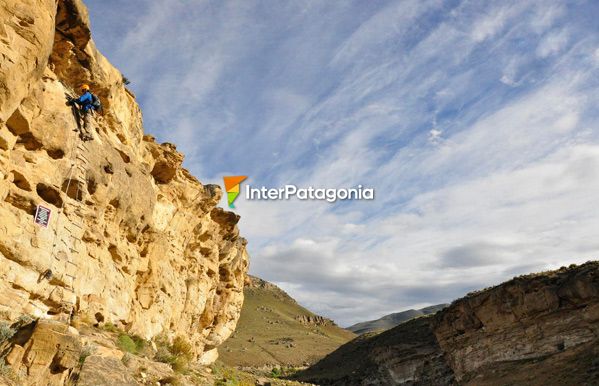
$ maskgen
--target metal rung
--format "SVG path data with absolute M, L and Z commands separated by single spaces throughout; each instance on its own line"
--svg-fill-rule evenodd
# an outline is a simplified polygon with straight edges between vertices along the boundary
M 73 199 L 71 200 L 71 204 L 74 208 L 75 206 L 75 210 L 83 209 L 85 208 L 85 204 L 81 201 L 79 200 Z
M 84 229 L 84 226 L 82 224 L 78 224 L 74 222 L 71 223 L 71 224 L 81 229 Z
M 81 201 L 83 200 L 71 199 L 70 204 L 71 206 L 75 207 L 76 210 L 80 209 L 85 208 L 85 204 Z
M 80 160 L 86 163 L 89 163 L 89 159 L 82 154 L 80 153 L 75 157 L 80 158 Z
M 73 248 L 69 248 L 70 252 L 73 253 L 77 253 L 78 255 L 79 251 Z
M 75 276 L 68 273 L 64 273 L 64 275 L 73 278 L 71 279 L 75 279 Z
M 78 266 L 75 262 L 68 260 L 67 259 L 67 263 L 72 265 L 76 267 L 78 267 Z

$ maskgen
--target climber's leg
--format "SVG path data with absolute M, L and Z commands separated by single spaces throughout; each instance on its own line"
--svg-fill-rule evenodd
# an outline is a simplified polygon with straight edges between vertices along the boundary
M 91 118 L 91 114 L 92 114 L 90 110 L 83 112 L 83 117 L 84 119 L 82 133 L 82 137 L 81 135 L 82 140 L 93 140 L 92 129 Z
M 74 115 L 77 127 L 75 130 L 75 131 L 79 130 L 81 132 L 82 129 L 81 124 L 81 113 L 78 107 L 74 104 L 70 107 L 72 107 L 73 115 Z

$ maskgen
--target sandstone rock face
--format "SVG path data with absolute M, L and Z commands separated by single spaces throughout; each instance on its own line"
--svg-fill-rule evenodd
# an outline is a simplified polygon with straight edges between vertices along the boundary
M 216 358 L 216 349 L 234 330 L 243 300 L 243 289 L 248 263 L 244 240 L 236 227 L 238 216 L 216 207 L 222 194 L 219 186 L 203 185 L 181 167 L 183 157 L 172 144 L 157 144 L 151 136 L 144 136 L 140 111 L 133 94 L 124 87 L 122 74 L 97 51 L 91 37 L 87 10 L 79 0 L 7 0 L 0 4 L 0 174 L 0 313 L 13 320 L 21 313 L 47 319 L 68 320 L 70 314 L 93 319 L 99 324 L 108 322 L 148 339 L 160 334 L 171 336 L 182 335 L 193 342 L 199 359 L 206 363 Z M 65 104 L 65 94 L 74 95 L 81 83 L 88 83 L 102 101 L 105 113 L 92 118 L 95 141 L 82 143 L 75 131 L 78 126 L 71 108 Z M 48 228 L 34 224 L 33 217 L 39 204 L 52 210 Z
M 487 365 L 509 361 L 535 360 L 564 352 L 587 343 L 599 344 L 599 263 L 594 262 L 571 269 L 566 269 L 546 274 L 519 277 L 489 290 L 479 292 L 458 300 L 436 317 L 435 332 L 439 343 L 446 353 L 451 367 L 459 380 Z
M 37 323 L 33 323 L 29 328 L 23 328 L 20 332 L 20 336 L 16 336 L 12 345 L 6 357 L 7 364 L 11 366 L 14 372 L 27 375 L 23 384 L 30 386 L 44 385 L 51 386 L 59 386 L 65 384 L 71 372 L 79 363 L 81 348 L 79 337 L 76 330 L 63 323 L 46 320 L 42 320 Z
M 330 319 L 323 317 L 319 315 L 299 315 L 295 317 L 301 324 L 309 326 L 324 326 L 335 325 L 335 323 Z
M 113 358 L 107 358 L 99 356 L 90 356 L 84 363 L 82 367 L 78 382 L 77 384 L 81 386 L 112 386 L 116 385 L 123 386 L 136 386 L 140 385 L 129 373 L 129 371 L 124 364 L 120 360 Z
M 380 334 L 366 334 L 343 346 L 315 365 L 297 376 L 301 380 L 330 385 L 471 385 L 525 385 L 534 386 L 557 385 L 599 385 L 599 262 L 590 262 L 585 264 L 550 272 L 519 277 L 492 288 L 469 295 L 454 302 L 448 307 L 432 316 L 414 319 Z

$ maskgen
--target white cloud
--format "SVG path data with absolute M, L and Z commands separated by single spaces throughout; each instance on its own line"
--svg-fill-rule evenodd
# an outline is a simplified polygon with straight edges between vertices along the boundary
M 432 129 L 429 131 L 428 141 L 434 144 L 435 144 L 439 143 L 442 139 L 442 130 Z
M 104 30 L 113 46 L 106 53 L 109 58 L 116 57 L 141 100 L 147 130 L 176 143 L 187 154 L 186 165 L 206 183 L 221 183 L 222 174 L 249 174 L 249 183 L 276 187 L 286 183 L 340 187 L 361 184 L 376 187 L 376 201 L 333 204 L 322 202 L 257 202 L 237 200 L 241 232 L 249 241 L 252 273 L 280 284 L 305 305 L 345 325 L 410 307 L 449 301 L 470 291 L 530 271 L 551 268 L 596 257 L 599 246 L 594 240 L 599 219 L 591 209 L 599 205 L 599 138 L 597 123 L 599 35 L 576 22 L 586 11 L 584 3 L 564 7 L 548 1 L 506 2 L 493 6 L 479 2 L 403 1 L 384 6 L 375 2 L 346 2 L 272 3 L 268 8 L 251 1 L 239 3 L 196 2 L 146 6 L 136 0 L 118 5 L 97 4 L 98 9 L 129 7 L 140 12 L 132 19 L 131 12 L 114 14 Z M 114 36 L 110 26 L 122 17 L 132 26 L 121 36 Z M 102 33 L 94 35 L 102 47 Z
M 599 66 L 599 48 L 598 48 L 594 51 L 593 56 L 593 57 L 595 64 Z
M 547 56 L 554 55 L 560 52 L 567 44 L 569 40 L 569 35 L 566 29 L 561 30 L 552 32 L 548 34 L 541 41 L 536 51 L 537 55 L 545 59 Z
M 442 3 L 438 0 L 409 0 L 401 2 L 393 2 L 376 13 L 370 18 L 364 22 L 342 43 L 333 57 L 331 64 L 334 65 L 358 59 L 366 51 L 372 49 L 373 44 L 379 44 L 389 39 L 401 39 L 411 25 L 416 22 L 425 12 L 437 7 Z
M 542 4 L 542 6 L 536 7 L 534 11 L 534 16 L 531 22 L 531 28 L 534 32 L 539 34 L 543 32 L 554 25 L 557 20 L 563 16 L 566 12 L 566 8 L 564 4 Z
M 502 29 L 506 22 L 506 20 L 509 15 L 506 8 L 501 8 L 497 9 L 493 9 L 484 17 L 480 19 L 473 25 L 471 35 L 473 40 L 478 43 L 492 37 Z
M 353 304 L 353 315 L 338 316 L 343 323 L 348 324 L 364 318 L 374 310 L 360 311 L 360 305 L 369 295 L 376 293 L 378 312 L 388 312 L 416 304 L 450 301 L 458 292 L 495 283 L 531 269 L 555 268 L 573 262 L 582 262 L 594 257 L 599 248 L 592 238 L 593 230 L 599 226 L 599 219 L 589 214 L 588 208 L 596 207 L 599 201 L 599 146 L 580 145 L 566 148 L 525 168 L 476 179 L 471 182 L 418 195 L 411 200 L 405 211 L 365 221 L 356 239 L 326 236 L 329 224 L 322 223 L 316 214 L 312 219 L 309 232 L 304 228 L 305 235 L 314 235 L 312 239 L 297 239 L 288 244 L 269 244 L 260 256 L 254 256 L 254 264 L 259 274 L 288 286 L 303 301 L 322 312 L 325 308 L 311 297 L 324 292 L 333 300 L 342 299 L 345 305 Z M 363 241 L 380 239 L 374 246 Z M 434 288 L 453 288 L 448 293 Z M 577 252 L 584 246 L 585 253 Z

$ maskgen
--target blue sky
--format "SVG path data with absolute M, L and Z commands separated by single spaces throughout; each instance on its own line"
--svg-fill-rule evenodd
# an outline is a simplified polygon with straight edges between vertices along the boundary
M 251 185 L 277 187 L 289 182 L 301 186 L 347 187 L 361 184 L 376 188 L 376 200 L 338 204 L 304 201 L 262 202 L 237 200 L 241 232 L 249 241 L 252 273 L 278 284 L 308 307 L 345 325 L 404 309 L 451 301 L 469 291 L 500 282 L 519 274 L 597 259 L 599 248 L 596 232 L 599 227 L 599 108 L 599 3 L 591 1 L 512 1 L 488 2 L 418 0 L 408 1 L 195 1 L 89 0 L 93 37 L 101 51 L 127 76 L 142 108 L 145 130 L 163 141 L 174 142 L 186 156 L 185 164 L 202 182 L 222 184 L 222 175 L 249 175 Z

